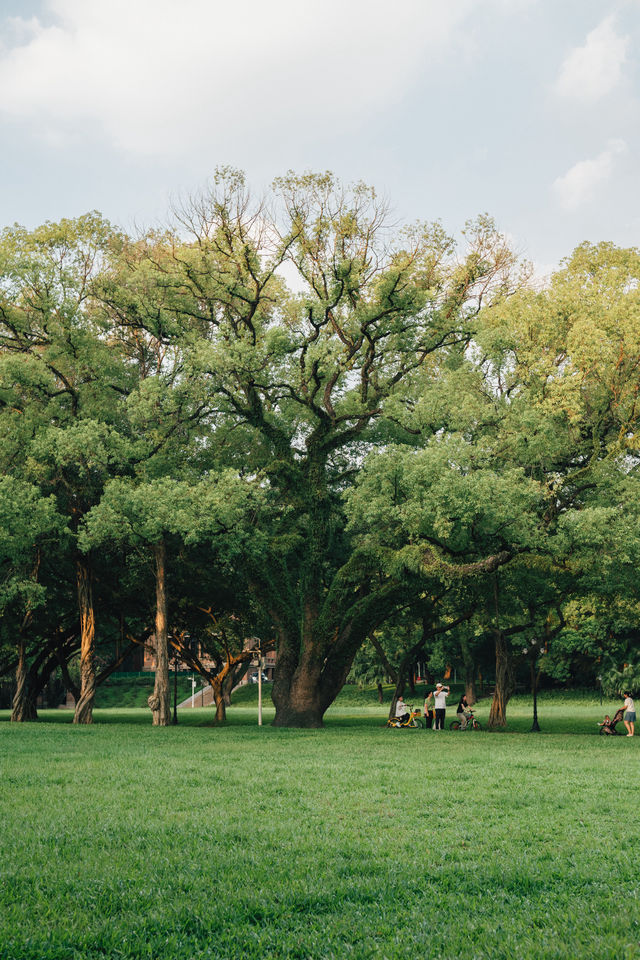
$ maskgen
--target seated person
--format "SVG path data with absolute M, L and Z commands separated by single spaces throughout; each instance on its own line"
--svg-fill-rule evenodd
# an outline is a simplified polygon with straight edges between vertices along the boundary
M 467 709 L 468 711 L 468 701 L 465 693 L 463 694 L 460 699 L 456 712 L 457 718 L 459 721 L 462 729 L 466 728 L 468 720 Z
M 606 729 L 603 731 L 606 733 L 612 733 L 611 721 L 609 715 L 606 715 L 603 721 L 599 722 L 598 725 Z
M 405 704 L 402 696 L 399 696 L 396 703 L 396 708 L 395 715 L 398 720 L 402 723 L 406 722 L 409 718 L 410 715 L 406 704 Z

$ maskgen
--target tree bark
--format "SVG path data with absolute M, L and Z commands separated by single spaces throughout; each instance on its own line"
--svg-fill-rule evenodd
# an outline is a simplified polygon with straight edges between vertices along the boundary
M 11 719 L 12 722 L 23 722 L 34 721 L 38 719 L 36 706 L 31 687 L 31 679 L 26 660 L 26 644 L 24 638 L 20 637 L 18 648 L 18 661 L 16 669 L 16 680 L 17 688 L 13 699 Z
M 153 716 L 153 725 L 162 726 L 167 726 L 171 723 L 168 642 L 167 607 L 166 574 L 166 546 L 164 540 L 154 545 L 154 553 L 156 593 L 155 641 L 156 664 L 154 692 L 147 700 Z
M 476 667 L 474 663 L 469 667 L 465 662 L 464 669 L 464 673 L 465 693 L 468 705 L 473 706 L 477 701 L 476 676 Z
M 469 706 L 474 705 L 477 701 L 477 691 L 476 687 L 477 667 L 470 650 L 467 637 L 462 636 L 460 641 L 463 661 L 465 693 Z
M 215 723 L 217 725 L 226 723 L 226 703 L 222 681 L 218 681 L 212 684 L 213 695 L 216 708 Z
M 315 665 L 310 664 L 306 657 L 296 668 L 290 681 L 285 687 L 285 678 L 278 662 L 278 672 L 271 696 L 277 711 L 272 725 L 276 727 L 321 728 L 323 723 L 324 710 L 320 693 L 321 681 L 321 670 Z
M 76 704 L 73 722 L 77 724 L 90 724 L 94 721 L 92 715 L 96 686 L 95 653 L 95 619 L 92 589 L 92 574 L 90 558 L 78 558 L 76 567 L 77 577 L 77 592 L 80 620 L 80 636 L 81 640 L 80 657 L 80 695 Z
M 489 728 L 506 727 L 506 710 L 507 704 L 515 690 L 515 677 L 513 660 L 508 639 L 502 631 L 497 629 L 495 633 L 496 667 L 496 685 L 489 716 Z

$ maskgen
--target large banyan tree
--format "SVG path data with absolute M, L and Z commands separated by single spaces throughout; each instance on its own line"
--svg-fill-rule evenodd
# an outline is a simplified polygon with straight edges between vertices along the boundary
M 277 638 L 278 664 L 273 691 L 277 725 L 316 727 L 344 683 L 355 653 L 368 633 L 400 605 L 417 600 L 412 579 L 384 571 L 376 550 L 347 533 L 343 495 L 370 450 L 390 440 L 409 441 L 404 420 L 420 382 L 468 344 L 479 309 L 511 288 L 516 273 L 514 256 L 488 218 L 469 224 L 462 254 L 438 223 L 393 231 L 385 207 L 370 188 L 359 184 L 346 190 L 330 175 L 288 176 L 277 181 L 269 201 L 253 202 L 239 173 L 223 170 L 210 189 L 180 207 L 177 229 L 125 246 L 119 267 L 104 285 L 100 296 L 117 323 L 181 346 L 186 379 L 200 392 L 209 418 L 208 439 L 212 460 L 234 466 L 262 487 L 261 507 L 251 518 L 257 532 L 243 559 L 252 593 L 269 615 Z

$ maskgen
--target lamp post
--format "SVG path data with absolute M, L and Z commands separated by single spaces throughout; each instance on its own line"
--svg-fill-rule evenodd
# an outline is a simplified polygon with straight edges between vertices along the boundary
M 533 720 L 530 732 L 540 732 L 541 729 L 538 722 L 537 709 L 537 683 L 538 679 L 537 675 L 536 666 L 537 659 L 540 652 L 540 647 L 536 639 L 532 639 L 530 643 L 530 649 L 525 647 L 523 650 L 524 655 L 529 654 L 530 667 L 531 687 L 533 699 Z
M 602 676 L 599 674 L 596 678 L 599 684 L 600 694 L 600 705 L 602 706 L 603 701 L 602 682 Z
M 174 694 L 173 717 L 173 725 L 178 725 L 177 706 L 177 679 L 178 657 L 175 653 L 173 662 L 174 670 Z
M 263 662 L 261 649 L 259 646 L 257 651 L 258 657 L 258 726 L 262 727 L 262 678 Z

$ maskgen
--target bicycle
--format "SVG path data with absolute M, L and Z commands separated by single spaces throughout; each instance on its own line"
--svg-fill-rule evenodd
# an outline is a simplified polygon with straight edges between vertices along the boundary
M 466 724 L 463 726 L 459 719 L 452 720 L 449 726 L 451 730 L 460 730 L 464 731 L 473 730 L 481 730 L 481 724 L 475 717 L 473 711 L 469 710 L 464 715 L 466 719 Z
M 421 716 L 421 712 L 419 708 L 415 709 L 411 706 L 407 705 L 409 709 L 409 717 L 405 722 L 401 722 L 399 717 L 392 717 L 387 720 L 386 725 L 387 727 L 396 728 L 406 727 L 411 728 L 422 728 L 423 724 Z

